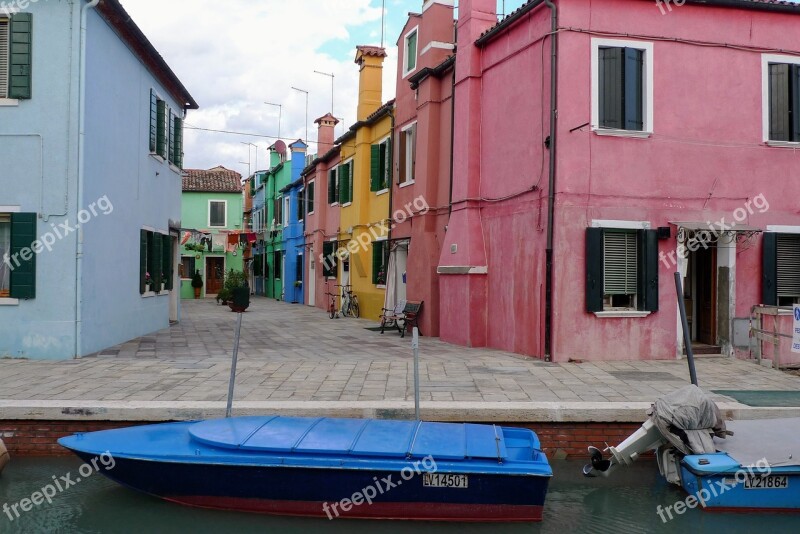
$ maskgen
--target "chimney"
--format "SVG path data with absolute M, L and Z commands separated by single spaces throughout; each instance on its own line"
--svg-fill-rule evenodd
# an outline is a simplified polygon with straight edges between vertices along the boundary
M 357 114 L 357 121 L 362 121 L 377 110 L 382 104 L 382 65 L 387 54 L 384 48 L 373 46 L 357 46 L 355 63 L 359 65 L 359 90 Z
M 315 124 L 318 124 L 318 146 L 317 153 L 318 157 L 323 155 L 333 148 L 334 144 L 334 129 L 339 121 L 330 113 L 327 114 L 315 120 Z
M 292 154 L 291 161 L 291 168 L 292 170 L 291 177 L 292 182 L 301 176 L 300 175 L 305 166 L 305 156 L 307 149 L 307 145 L 302 140 L 298 139 L 298 140 L 289 145 Z

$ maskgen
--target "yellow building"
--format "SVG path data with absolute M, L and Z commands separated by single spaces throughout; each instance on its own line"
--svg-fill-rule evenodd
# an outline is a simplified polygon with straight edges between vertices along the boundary
M 359 89 L 357 121 L 337 142 L 341 147 L 341 162 L 336 170 L 338 201 L 341 206 L 339 244 L 347 249 L 350 258 L 338 263 L 340 284 L 350 284 L 359 301 L 362 318 L 378 320 L 384 303 L 390 232 L 391 149 L 393 124 L 394 100 L 382 105 L 382 65 L 387 53 L 382 47 L 358 46 L 355 61 L 359 66 Z

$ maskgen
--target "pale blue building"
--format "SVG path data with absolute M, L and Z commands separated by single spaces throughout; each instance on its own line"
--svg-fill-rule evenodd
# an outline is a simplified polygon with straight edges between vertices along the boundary
M 95 353 L 115 344 L 168 327 L 170 320 L 179 320 L 176 240 L 181 223 L 181 170 L 183 162 L 183 120 L 188 109 L 198 109 L 192 96 L 116 0 L 25 3 L 25 11 L 9 14 L 0 9 L 0 162 L 0 312 L 0 358 L 67 359 Z

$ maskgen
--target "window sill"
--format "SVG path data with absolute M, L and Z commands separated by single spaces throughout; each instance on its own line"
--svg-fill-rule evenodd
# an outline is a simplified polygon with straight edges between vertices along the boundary
M 169 168 L 177 174 L 181 175 L 183 170 L 172 163 L 170 163 L 169 166 Z
M 379 289 L 386 289 L 386 285 L 384 284 L 376 284 L 376 288 Z
M 18 99 L 5 98 L 0 98 L 0 107 L 16 107 L 20 104 Z
M 348 203 L 341 204 L 341 206 L 342 208 L 347 207 L 353 204 L 351 203 L 353 202 L 346 202 Z
M 379 196 L 385 194 L 389 192 L 389 188 L 385 188 L 375 192 L 376 196 Z
M 649 316 L 652 313 L 648 311 L 628 310 L 607 310 L 609 311 L 595 312 L 593 313 L 599 318 L 641 318 Z
M 639 138 L 643 139 L 652 137 L 652 132 L 646 131 L 641 131 L 618 129 L 592 127 L 592 131 L 597 135 L 604 136 Z
M 414 184 L 416 182 L 413 180 L 408 180 L 410 181 L 406 181 L 399 184 L 399 188 L 402 188 L 407 187 Z
M 156 295 L 159 296 L 163 296 L 171 294 L 169 290 L 163 290 Z
M 795 149 L 800 148 L 800 142 L 780 141 L 775 141 L 769 140 L 764 143 L 770 147 L 794 148 Z
M 148 298 L 155 297 L 156 295 L 156 293 L 152 291 L 146 291 L 145 293 L 141 294 L 141 297 L 144 298 Z
M 329 205 L 332 207 L 338 207 L 339 205 L 339 203 L 337 202 L 335 202 Z
M 165 159 L 161 156 L 155 153 L 150 152 L 149 156 L 161 163 L 165 163 Z
M 309 216 L 313 215 L 316 213 L 312 211 L 313 212 L 309 212 L 305 215 Z
M 10 298 L 2 297 L 4 298 L 0 298 L 0 306 L 18 306 L 19 304 L 19 299 L 14 298 Z

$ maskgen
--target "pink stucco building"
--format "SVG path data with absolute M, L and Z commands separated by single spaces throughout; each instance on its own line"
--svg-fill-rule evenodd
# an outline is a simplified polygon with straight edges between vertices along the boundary
M 396 283 L 389 286 L 396 292 L 386 300 L 396 303 L 403 300 L 424 302 L 418 326 L 425 335 L 439 336 L 439 278 L 436 272 L 449 215 L 449 198 L 451 174 L 452 94 L 454 75 L 454 54 L 455 28 L 452 0 L 424 0 L 421 13 L 411 13 L 398 38 L 398 55 L 393 156 L 392 207 L 394 222 L 390 242 L 390 264 L 394 260 Z
M 532 0 L 497 24 L 494 0 L 462 0 L 459 4 L 455 74 L 452 210 L 439 259 L 440 335 L 446 341 L 472 346 L 488 346 L 551 360 L 673 359 L 682 351 L 673 273 L 681 271 L 694 344 L 730 355 L 746 356 L 750 350 L 746 324 L 754 304 L 792 304 L 800 299 L 800 83 L 800 7 L 785 2 L 736 0 L 692 2 L 666 9 L 651 0 Z
M 310 306 L 315 306 L 324 310 L 328 310 L 329 298 L 326 293 L 337 291 L 335 266 L 320 261 L 320 257 L 327 257 L 338 247 L 337 240 L 340 223 L 340 208 L 338 204 L 330 204 L 329 199 L 330 176 L 340 160 L 340 146 L 334 144 L 334 128 L 339 121 L 330 112 L 314 121 L 318 126 L 318 154 L 301 173 L 304 184 L 306 210 L 304 231 L 306 248 L 309 260 L 306 265 L 305 302 Z

